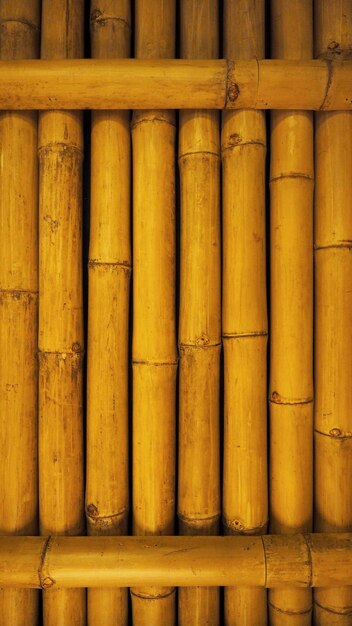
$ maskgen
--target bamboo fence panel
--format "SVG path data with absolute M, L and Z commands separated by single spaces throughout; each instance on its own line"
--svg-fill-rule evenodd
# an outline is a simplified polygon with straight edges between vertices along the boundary
M 220 154 L 219 115 L 216 111 L 192 110 L 180 112 L 179 145 L 181 231 L 179 345 L 180 366 L 179 399 L 179 434 L 178 511 L 180 533 L 187 535 L 217 534 L 220 514 L 219 439 L 219 388 L 221 337 L 220 280 Z M 218 54 L 218 1 L 181 0 L 181 55 L 185 58 L 216 58 Z M 219 624 L 219 588 L 194 588 L 181 587 L 179 591 L 178 622 L 181 626 L 194 625 Z
M 333 61 L 315 60 L 303 61 L 263 59 L 231 60 L 202 60 L 158 59 L 91 59 L 38 61 L 34 60 L 24 61 L 20 64 L 9 61 L 0 61 L 0 109 L 51 109 L 54 103 L 58 109 L 183 109 L 207 108 L 212 109 L 263 109 L 352 110 L 352 61 Z
M 223 192 L 223 309 L 222 314 L 224 353 L 224 466 L 223 491 L 223 519 L 225 534 L 265 534 L 268 513 L 267 492 L 267 452 L 266 448 L 267 426 L 267 313 L 266 290 L 265 215 L 265 174 L 266 140 L 265 116 L 262 111 L 224 112 L 222 132 Z M 224 38 L 225 54 L 247 59 L 264 56 L 264 2 L 260 0 L 227 0 L 224 4 Z M 267 617 L 267 593 L 262 589 L 231 588 L 225 590 L 225 623 L 229 626 L 241 625 L 265 626 Z
M 39 165 L 40 169 L 39 234 L 39 464 L 40 534 L 81 534 L 84 529 L 82 376 L 83 342 L 81 221 L 83 140 L 81 112 L 48 111 L 39 115 Z M 44 0 L 42 6 L 42 58 L 63 58 L 83 55 L 83 1 Z M 80 589 L 57 590 L 45 591 L 43 601 L 44 623 L 52 626 L 68 624 L 76 626 L 85 624 L 86 602 L 85 591 Z
M 175 428 L 177 355 L 176 348 L 175 313 L 175 120 L 173 112 L 150 110 L 134 112 L 132 126 L 133 164 L 133 339 L 132 348 L 133 370 L 133 532 L 137 535 L 149 535 L 172 534 L 174 530 L 175 492 L 175 457 L 176 451 Z M 142 58 L 173 57 L 175 49 L 175 3 L 171 0 L 151 4 L 145 0 L 138 0 L 136 4 L 135 25 L 136 56 Z M 162 588 L 143 585 L 132 590 L 133 625 L 151 624 L 166 626 L 175 624 L 175 590 L 173 586 Z
M 109 536 L 71 537 L 0 537 L 0 551 L 3 558 L 0 562 L 0 584 L 4 586 L 35 588 L 57 585 L 63 588 L 71 587 L 73 583 L 79 587 L 118 587 L 142 584 L 146 581 L 160 586 L 173 585 L 247 586 L 275 588 L 293 586 L 302 588 L 336 586 L 350 580 L 352 573 L 352 533 L 347 533 L 316 534 L 215 537 L 174 536 L 168 537 L 113 537 Z
M 271 235 L 271 298 L 270 369 L 270 530 L 274 533 L 311 532 L 313 519 L 313 200 L 314 178 L 313 149 L 313 117 L 311 113 L 300 111 L 273 111 L 271 115 L 271 152 L 270 175 L 271 207 L 270 227 Z M 271 13 L 272 57 L 308 60 L 313 56 L 313 7 L 311 1 L 299 0 L 288 4 L 283 0 L 271 0 Z M 312 601 L 311 590 L 288 589 L 284 591 L 272 590 L 269 595 L 269 607 L 270 623 L 274 626 L 290 624 L 305 626 L 311 625 Z M 294 23 L 300 23 L 300 29 L 291 28 Z
M 114 535 L 127 534 L 129 499 L 128 458 L 128 348 L 129 289 L 131 268 L 130 219 L 130 128 L 129 113 L 120 111 L 96 111 L 92 113 L 91 156 L 91 211 L 89 265 L 88 344 L 87 383 L 87 463 L 86 508 L 88 534 Z M 92 0 L 90 13 L 92 56 L 109 58 L 130 54 L 130 0 Z M 128 590 L 90 589 L 88 593 L 88 621 L 90 625 L 124 625 L 128 623 Z
M 316 280 L 315 378 L 316 391 L 315 412 L 315 530 L 326 532 L 343 532 L 352 530 L 352 389 L 351 385 L 352 367 L 351 355 L 352 343 L 351 311 L 352 307 L 352 268 L 351 261 L 352 225 L 352 114 L 347 112 L 335 113 L 319 113 L 316 117 L 316 164 L 315 253 Z M 317 1 L 315 3 L 315 55 L 327 59 L 343 59 L 352 57 L 352 4 L 346 0 Z M 347 626 L 352 621 L 352 587 L 332 587 L 315 591 L 315 623 L 319 626 Z
M 0 535 L 36 534 L 38 530 L 37 443 L 37 357 L 38 269 L 37 241 L 38 237 L 38 215 L 37 116 L 35 112 L 4 112 L 0 114 L 0 317 L 0 447 L 1 452 L 0 475 L 1 492 L 0 499 Z M 33 0 L 28 2 L 3 0 L 0 4 L 0 59 L 6 60 L 36 57 L 38 53 L 39 35 L 39 1 Z M 38 610 L 38 594 L 30 590 L 0 590 L 0 625 L 29 626 L 37 624 Z

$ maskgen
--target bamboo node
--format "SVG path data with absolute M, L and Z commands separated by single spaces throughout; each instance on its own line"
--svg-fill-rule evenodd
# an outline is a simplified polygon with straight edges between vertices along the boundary
M 41 587 L 44 589 L 47 589 L 51 587 L 55 584 L 55 581 L 51 578 L 47 576 L 47 577 L 44 578 L 41 583 Z

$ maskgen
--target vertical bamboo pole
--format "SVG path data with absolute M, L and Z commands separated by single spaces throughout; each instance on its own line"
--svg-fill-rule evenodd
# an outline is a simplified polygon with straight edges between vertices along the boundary
M 179 338 L 180 364 L 178 514 L 181 534 L 217 534 L 220 514 L 219 455 L 219 361 L 221 344 L 220 303 L 220 185 L 219 159 L 220 155 L 219 114 L 215 111 L 180 111 L 179 159 L 181 194 L 181 272 Z M 181 0 L 181 54 L 183 58 L 216 58 L 218 54 L 218 1 Z M 179 591 L 178 624 L 183 625 L 219 624 L 219 589 L 210 587 L 181 587 Z
M 37 116 L 36 112 L 0 112 L 0 329 L 0 448 L 3 452 L 0 463 L 0 534 L 32 535 L 37 533 L 38 486 L 37 482 L 37 364 L 38 266 L 38 215 Z M 3 0 L 0 4 L 0 60 L 34 58 L 38 55 L 40 8 L 38 0 Z M 38 593 L 32 590 L 8 590 L 0 590 L 0 626 L 29 626 L 37 623 L 38 613 Z
M 132 127 L 133 157 L 133 404 L 133 530 L 136 535 L 174 534 L 175 483 L 175 400 L 177 363 L 175 319 L 175 117 L 172 111 L 142 111 L 134 112 Z M 173 58 L 175 53 L 175 0 L 163 0 L 151 3 L 146 0 L 137 0 L 135 8 L 136 40 L 136 56 L 140 58 Z M 175 588 L 145 588 L 132 589 L 133 622 L 135 626 L 150 624 L 164 626 L 175 624 Z
M 312 528 L 313 486 L 313 196 L 314 180 L 313 151 L 313 117 L 311 113 L 300 111 L 273 111 L 271 117 L 271 161 L 270 178 L 271 200 L 271 334 L 270 351 L 271 355 L 270 388 L 270 530 L 274 533 L 310 532 Z M 271 4 L 272 36 L 272 58 L 311 59 L 313 52 L 313 30 L 312 1 L 302 0 L 288 3 L 283 0 L 273 0 Z M 310 590 L 286 589 L 269 591 L 269 605 L 270 623 L 276 626 L 291 624 L 306 626 L 311 625 L 312 595 Z M 299 28 L 292 28 L 292 24 L 299 24 Z
M 87 407 L 87 477 L 86 500 L 87 528 L 89 534 L 110 535 L 127 534 L 129 496 L 128 491 L 128 337 L 129 291 L 131 259 L 130 240 L 130 134 L 129 113 L 125 111 L 92 111 L 91 183 L 91 215 L 89 269 Z M 91 0 L 90 24 L 91 28 L 92 56 L 98 58 L 128 57 L 130 52 L 130 0 Z M 90 626 L 120 626 L 128 624 L 128 591 L 124 589 L 89 589 L 88 594 L 88 622 Z
M 352 360 L 352 327 L 351 323 L 352 291 L 352 113 L 342 112 L 316 114 L 316 193 L 315 216 L 315 262 L 316 274 L 315 383 L 316 393 L 314 425 L 315 429 L 315 530 L 323 532 L 352 530 Z M 329 59 L 346 59 L 352 57 L 352 3 L 348 0 L 315 0 L 315 56 Z M 352 623 L 352 586 L 331 589 L 316 589 L 315 594 L 315 623 L 319 626 L 346 626 Z
M 82 162 L 83 152 L 82 117 L 80 112 L 49 111 L 40 114 L 39 127 L 40 198 L 39 207 L 39 473 L 40 495 L 40 534 L 82 534 L 84 527 L 82 388 L 83 330 L 82 307 L 82 263 L 81 242 Z M 83 0 L 44 0 L 42 18 L 42 42 L 41 57 L 47 59 L 83 56 Z M 44 623 L 51 625 L 80 625 L 85 623 L 85 589 L 53 590 L 44 592 Z
M 224 425 L 224 458 L 223 519 L 225 532 L 229 534 L 264 534 L 267 526 L 267 461 L 266 440 L 267 398 L 266 375 L 267 325 L 265 235 L 265 165 L 266 145 L 265 114 L 261 111 L 240 111 L 223 113 L 222 144 L 223 176 L 223 315 L 225 420 Z M 264 0 L 224 0 L 224 53 L 227 58 L 262 58 L 264 54 Z M 266 591 L 262 589 L 230 588 L 225 590 L 225 623 L 229 626 L 265 626 L 267 617 Z

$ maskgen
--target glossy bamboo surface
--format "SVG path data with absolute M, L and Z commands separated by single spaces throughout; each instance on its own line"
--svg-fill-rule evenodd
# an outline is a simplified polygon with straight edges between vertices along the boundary
M 164 587 L 175 584 L 181 586 L 233 586 L 283 588 L 290 586 L 304 588 L 344 584 L 352 578 L 352 533 L 319 533 L 313 534 L 216 537 L 173 536 L 125 537 L 96 536 L 88 537 L 0 537 L 0 585 L 10 587 L 45 588 L 52 591 L 57 587 L 116 587 L 150 584 Z
M 43 61 L 0 62 L 0 109 L 50 109 L 54 106 L 60 109 L 192 109 L 197 108 L 218 109 L 229 108 L 327 110 L 352 110 L 352 61 L 297 60 L 252 60 L 178 60 L 170 52 L 166 60 L 148 59 L 92 59 Z
M 124 111 L 97 111 L 92 113 L 91 154 L 91 214 L 89 262 L 88 266 L 89 280 L 87 373 L 87 459 L 86 510 L 88 533 L 92 535 L 117 535 L 127 533 L 129 502 L 128 452 L 128 419 L 129 415 L 128 392 L 129 296 L 131 266 L 130 217 L 130 114 Z M 96 58 L 128 57 L 130 53 L 131 13 L 129 0 L 91 0 L 90 21 L 92 55 Z M 128 624 L 128 590 L 90 589 L 87 596 L 89 626 L 123 626 Z
M 223 198 L 223 300 L 222 311 L 224 355 L 224 463 L 223 486 L 223 522 L 225 534 L 262 534 L 266 532 L 268 513 L 267 475 L 267 337 L 265 195 L 266 130 L 264 112 L 243 110 L 223 112 L 222 130 Z M 227 0 L 224 4 L 224 36 L 225 54 L 247 60 L 264 56 L 264 2 L 260 0 Z M 267 595 L 264 589 L 247 589 L 242 587 L 225 589 L 225 625 L 230 626 L 264 626 L 267 622 Z
M 352 421 L 351 417 L 352 393 L 350 378 L 352 373 L 350 353 L 352 346 L 351 305 L 352 266 L 350 256 L 352 237 L 351 205 L 352 199 L 352 113 L 343 112 L 327 114 L 319 113 L 316 117 L 316 182 L 315 207 L 315 406 L 315 530 L 327 532 L 343 532 L 352 530 L 352 490 L 350 478 L 352 470 Z M 351 59 L 352 39 L 352 5 L 346 0 L 315 0 L 315 54 L 322 59 Z M 315 591 L 314 619 L 317 626 L 347 626 L 352 620 L 352 587 L 342 587 Z
M 38 259 L 38 212 L 37 115 L 34 111 L 10 112 L 3 111 L 0 115 L 0 327 L 0 447 L 1 452 L 0 473 L 0 535 L 37 534 L 38 528 L 37 415 L 38 408 L 37 395 L 38 375 L 37 371 Z M 37 57 L 39 50 L 40 3 L 36 0 L 14 2 L 5 0 L 0 5 L 0 60 L 11 60 Z M 38 594 L 31 590 L 0 590 L 0 626 L 35 626 L 38 616 Z
M 311 113 L 301 111 L 283 112 L 273 111 L 271 115 L 271 148 L 270 181 L 271 209 L 270 222 L 271 244 L 271 286 L 270 381 L 269 389 L 270 409 L 270 531 L 277 533 L 311 532 L 313 520 L 313 201 L 314 179 L 313 150 L 313 118 Z M 299 0 L 288 4 L 282 0 L 272 0 L 271 8 L 272 57 L 307 60 L 313 56 L 313 6 L 311 1 Z M 274 625 L 310 626 L 312 614 L 312 599 L 310 591 L 293 590 L 275 591 L 269 592 L 269 607 L 270 623 Z M 292 22 L 302 24 L 298 30 L 292 29 Z
M 163 535 L 174 533 L 175 497 L 176 415 L 176 379 L 177 365 L 175 311 L 175 272 L 176 268 L 175 231 L 175 118 L 173 112 L 150 110 L 134 112 L 132 123 L 133 165 L 133 335 L 132 343 L 133 381 L 133 532 L 137 535 Z M 165 0 L 152 4 L 145 0 L 136 2 L 136 28 L 135 57 L 151 59 L 173 57 L 175 48 L 175 0 Z M 164 587 L 148 586 L 148 580 L 141 578 L 142 585 L 132 589 L 132 617 L 134 626 L 149 624 L 168 626 L 175 623 L 176 592 L 173 585 Z M 142 98 L 144 109 L 146 104 Z
M 84 512 L 82 372 L 83 349 L 82 250 L 82 166 L 83 152 L 82 117 L 79 112 L 48 111 L 40 114 L 38 150 L 40 171 L 39 236 L 39 462 L 40 534 L 52 533 L 67 535 L 81 534 L 84 530 Z M 41 54 L 43 59 L 83 56 L 83 1 L 44 0 L 42 7 L 42 31 Z M 57 589 L 43 593 L 43 626 L 85 625 L 86 595 L 84 590 L 70 589 Z

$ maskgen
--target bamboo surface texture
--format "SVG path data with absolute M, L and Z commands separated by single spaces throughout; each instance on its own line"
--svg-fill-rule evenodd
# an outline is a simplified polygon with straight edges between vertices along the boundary
M 89 276 L 87 391 L 87 467 L 86 500 L 87 530 L 90 535 L 118 535 L 127 533 L 129 498 L 128 459 L 128 346 L 129 289 L 131 268 L 130 221 L 130 126 L 129 113 L 120 111 L 94 111 L 92 115 L 91 154 L 91 200 L 90 245 L 88 271 Z M 96 58 L 126 57 L 130 52 L 130 0 L 92 0 L 90 15 L 92 54 Z M 128 590 L 90 589 L 88 593 L 88 622 L 90 626 L 123 626 L 128 624 Z
M 265 534 L 268 514 L 267 489 L 267 313 L 266 290 L 265 211 L 265 175 L 266 141 L 265 114 L 261 111 L 224 111 L 222 129 L 223 196 L 223 307 L 222 312 L 224 355 L 224 464 L 223 487 L 223 521 L 225 534 Z M 259 58 L 264 55 L 264 2 L 260 0 L 227 0 L 224 5 L 224 36 L 225 54 L 245 59 Z M 225 589 L 225 625 L 230 626 L 264 626 L 267 622 L 267 599 L 265 590 L 241 587 Z
M 219 115 L 216 111 L 197 110 L 179 112 L 179 158 L 181 198 L 181 232 L 179 346 L 180 365 L 179 384 L 179 437 L 178 512 L 180 533 L 187 535 L 217 534 L 220 510 L 219 433 L 219 385 L 221 340 L 220 307 L 220 158 Z M 181 0 L 181 55 L 185 58 L 216 58 L 218 54 L 218 2 L 211 0 Z M 191 624 L 195 626 L 218 625 L 220 619 L 219 588 L 179 588 L 178 625 L 185 626 Z
M 313 518 L 313 191 L 314 187 L 313 142 L 313 118 L 311 113 L 302 111 L 273 111 L 271 115 L 271 148 L 270 181 L 271 211 L 270 219 L 271 245 L 271 285 L 270 380 L 269 391 L 270 409 L 270 531 L 274 533 L 312 532 Z M 271 13 L 272 57 L 308 60 L 313 57 L 313 3 L 306 0 L 297 0 L 288 4 L 283 0 L 271 0 Z M 310 626 L 312 609 L 311 590 L 270 591 L 269 598 L 270 623 L 274 626 Z M 300 23 L 300 29 L 292 29 L 292 23 Z
M 137 535 L 164 535 L 174 533 L 175 497 L 176 412 L 176 381 L 177 363 L 175 317 L 175 115 L 167 111 L 144 110 L 134 113 L 132 125 L 133 161 L 133 339 L 132 349 L 133 369 L 133 532 Z M 163 0 L 158 3 L 150 3 L 146 0 L 137 0 L 135 22 L 136 28 L 135 51 L 137 57 L 153 59 L 173 56 L 175 49 L 175 0 Z M 132 590 L 133 625 L 172 626 L 175 622 L 175 605 L 176 593 L 173 585 L 162 588 L 143 585 Z M 142 578 L 139 582 L 148 583 Z
M 352 579 L 352 533 L 318 533 L 313 534 L 218 537 L 170 536 L 154 537 L 113 537 L 109 536 L 73 537 L 0 537 L 0 585 L 10 587 L 44 588 L 67 587 L 116 587 L 140 585 L 147 583 L 164 587 L 173 585 L 186 586 L 247 586 L 274 588 L 298 587 L 303 588 L 336 586 Z
M 352 389 L 351 385 L 352 367 L 351 355 L 352 343 L 351 311 L 352 305 L 352 269 L 351 256 L 352 232 L 352 114 L 347 112 L 326 114 L 319 113 L 316 118 L 316 160 L 317 176 L 315 202 L 315 308 L 316 312 L 315 345 L 315 381 L 316 389 L 315 412 L 315 530 L 325 532 L 343 532 L 352 530 Z M 343 59 L 352 57 L 352 4 L 346 0 L 316 0 L 315 5 L 316 32 L 315 37 L 315 56 L 328 59 Z M 319 626 L 346 626 L 352 623 L 352 587 L 341 587 L 315 591 L 315 623 Z
M 17 62 L 0 61 L 0 109 L 50 109 L 54 106 L 58 109 L 186 109 L 204 108 L 217 109 L 230 108 L 326 110 L 352 110 L 352 61 L 335 60 L 254 60 L 202 60 L 156 59 L 149 55 L 148 59 L 125 59 L 33 60 Z
M 0 327 L 0 447 L 1 452 L 0 471 L 0 535 L 36 534 L 38 530 L 37 417 L 37 356 L 38 272 L 38 217 L 37 116 L 35 112 L 4 112 L 0 114 Z M 5 60 L 32 58 L 38 56 L 39 32 L 39 1 L 35 0 L 16 2 L 4 0 L 0 4 L 0 59 Z M 0 590 L 0 626 L 33 626 L 37 623 L 38 611 L 38 593 L 28 590 Z
M 39 127 L 40 200 L 39 207 L 39 462 L 40 532 L 44 535 L 51 533 L 67 535 L 81 534 L 84 529 L 83 441 L 82 388 L 83 330 L 81 223 L 83 138 L 81 112 L 48 111 L 40 114 Z M 79 57 L 83 55 L 83 1 L 43 0 L 41 58 Z M 84 589 L 45 591 L 43 601 L 44 626 L 66 625 L 77 626 L 85 624 L 86 601 Z

